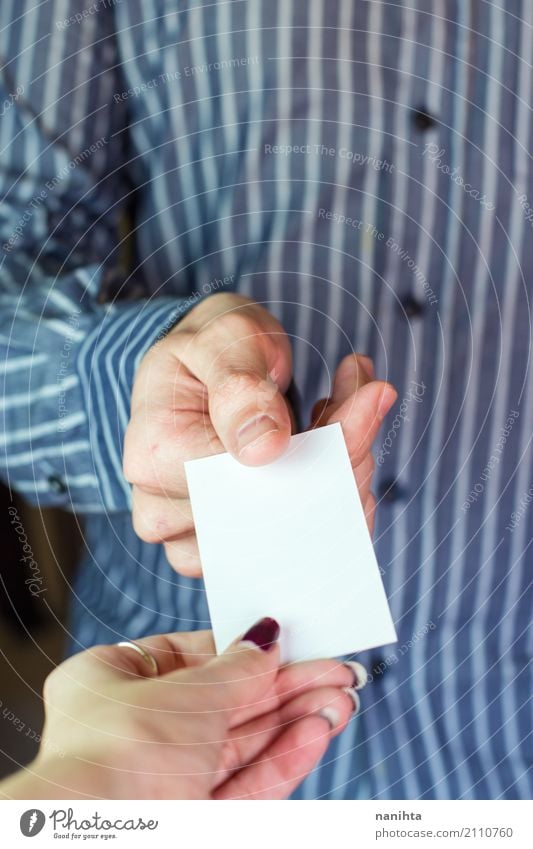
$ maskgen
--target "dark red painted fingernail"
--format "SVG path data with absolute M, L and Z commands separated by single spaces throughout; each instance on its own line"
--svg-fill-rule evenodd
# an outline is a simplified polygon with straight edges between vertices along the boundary
M 250 628 L 243 636 L 239 643 L 250 643 L 256 648 L 267 651 L 275 645 L 279 637 L 280 631 L 280 627 L 278 623 L 274 618 L 266 617 L 261 619 Z

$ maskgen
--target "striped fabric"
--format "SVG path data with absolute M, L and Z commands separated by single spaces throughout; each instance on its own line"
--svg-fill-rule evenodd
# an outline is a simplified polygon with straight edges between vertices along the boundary
M 281 320 L 292 340 L 297 381 L 307 413 L 315 399 L 328 394 L 333 370 L 342 356 L 355 349 L 373 356 L 378 374 L 396 384 L 400 397 L 378 439 L 376 485 L 380 501 L 375 543 L 399 635 L 399 644 L 360 657 L 373 671 L 373 682 L 364 692 L 362 715 L 334 742 L 321 765 L 296 794 L 300 798 L 529 798 L 532 792 L 531 629 L 533 371 L 531 367 L 531 306 L 533 267 L 532 71 L 533 5 L 525 0 L 411 0 L 268 0 L 182 2 L 178 0 L 47 0 L 1 0 L 0 170 L 2 466 L 8 484 L 36 503 L 69 506 L 85 518 L 87 553 L 78 575 L 71 623 L 72 649 L 163 630 L 203 627 L 209 622 L 203 586 L 172 573 L 160 547 L 136 539 L 128 511 L 131 499 L 121 471 L 121 450 L 135 368 L 146 349 L 199 297 L 225 287 L 263 301 Z M 121 273 L 118 221 L 133 207 L 134 260 L 131 275 Z

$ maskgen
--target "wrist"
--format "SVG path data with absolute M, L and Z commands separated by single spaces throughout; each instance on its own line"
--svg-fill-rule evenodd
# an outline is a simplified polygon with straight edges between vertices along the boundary
M 108 798 L 108 781 L 102 769 L 78 758 L 69 756 L 62 758 L 57 756 L 42 758 L 38 756 L 35 760 L 7 779 L 0 783 L 0 794 L 7 799 L 58 799 Z

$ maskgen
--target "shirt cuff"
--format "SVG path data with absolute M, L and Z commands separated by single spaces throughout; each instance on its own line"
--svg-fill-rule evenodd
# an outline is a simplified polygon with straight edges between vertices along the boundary
M 124 436 L 130 415 L 131 394 L 137 367 L 144 354 L 158 341 L 163 338 L 192 305 L 185 299 L 177 302 L 175 298 L 160 298 L 148 301 L 120 304 L 108 309 L 96 328 L 85 339 L 77 357 L 77 364 L 83 408 L 86 413 L 91 465 L 89 472 L 95 479 L 95 488 L 88 487 L 86 491 L 86 510 L 131 511 L 131 487 L 124 477 L 122 467 Z

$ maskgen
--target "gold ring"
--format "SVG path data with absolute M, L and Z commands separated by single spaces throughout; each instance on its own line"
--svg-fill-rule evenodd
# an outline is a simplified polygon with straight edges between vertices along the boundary
M 132 641 L 123 641 L 116 644 L 119 647 L 124 647 L 132 649 L 141 655 L 141 656 L 150 667 L 154 674 L 158 675 L 159 671 L 157 662 L 153 655 L 147 651 L 144 647 Z

